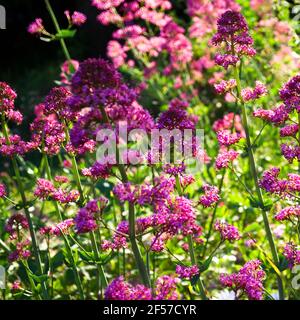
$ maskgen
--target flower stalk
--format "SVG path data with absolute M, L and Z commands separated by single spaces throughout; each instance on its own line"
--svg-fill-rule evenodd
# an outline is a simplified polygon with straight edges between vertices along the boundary
M 253 152 L 251 140 L 247 115 L 245 103 L 244 103 L 241 92 L 241 83 L 238 68 L 234 65 L 234 74 L 237 86 L 237 97 L 238 97 L 242 112 L 242 121 L 245 132 L 247 149 L 250 167 L 252 177 L 254 182 L 256 194 L 257 195 L 261 210 L 266 234 L 269 244 L 274 262 L 278 267 L 279 263 L 278 255 L 269 223 L 267 213 L 265 206 L 264 201 L 261 190 L 259 186 L 257 170 Z M 277 276 L 278 288 L 280 299 L 283 300 L 284 298 L 283 283 L 281 277 Z
M 70 245 L 69 242 L 65 236 L 64 235 L 64 240 L 69 258 L 70 262 L 71 262 L 75 280 L 81 299 L 84 299 L 84 295 L 83 288 L 81 281 L 75 262 L 74 256 Z M 46 172 L 49 180 L 52 182 L 53 180 L 51 172 L 51 169 L 49 165 L 48 157 L 44 152 L 44 160 Z M 62 221 L 64 220 L 58 205 L 57 201 L 53 201 L 53 202 L 55 209 L 56 214 L 60 219 Z
M 192 266 L 193 265 L 197 265 L 197 261 L 196 261 L 194 248 L 193 244 L 193 240 L 191 235 L 188 235 L 188 243 L 190 258 Z M 200 295 L 203 300 L 208 300 L 208 298 L 205 292 L 205 289 L 202 281 L 199 274 L 199 277 L 197 281 L 197 283 L 199 290 Z M 179 195 L 181 195 L 183 194 L 179 176 L 177 174 L 175 178 L 176 182 L 176 188 Z
M 150 288 L 151 286 L 151 282 L 148 274 L 146 265 L 143 259 L 138 245 L 136 239 L 136 232 L 135 228 L 136 224 L 135 219 L 136 219 L 135 214 L 135 209 L 134 204 L 129 202 L 129 237 L 132 249 L 139 272 L 144 285 Z M 117 153 L 118 169 L 120 173 L 122 182 L 127 184 L 129 180 L 124 166 L 120 161 L 119 151 L 117 146 Z M 110 121 L 106 112 L 103 106 L 100 106 L 100 110 L 105 123 L 109 123 Z
M 28 221 L 29 229 L 33 250 L 34 256 L 36 261 L 37 269 L 40 275 L 44 274 L 43 273 L 42 263 L 40 254 L 33 223 L 30 213 L 28 209 L 28 205 L 23 184 L 21 177 L 20 172 L 15 156 L 12 156 L 11 160 L 12 160 L 13 169 L 15 174 L 16 181 L 21 198 L 23 207 L 27 221 Z M 5 138 L 7 145 L 11 144 L 10 142 L 8 130 L 4 114 L 2 114 L 1 121 L 3 134 Z M 45 281 L 41 281 L 41 286 L 44 299 L 48 299 L 48 295 L 47 288 Z

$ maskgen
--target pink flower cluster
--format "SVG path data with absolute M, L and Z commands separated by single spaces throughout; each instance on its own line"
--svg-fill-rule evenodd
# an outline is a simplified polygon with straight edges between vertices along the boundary
M 281 137 L 290 137 L 295 140 L 299 128 L 298 125 L 293 123 L 289 124 L 285 123 L 288 121 L 292 121 L 292 116 L 293 112 L 300 112 L 300 74 L 291 79 L 281 88 L 280 93 L 280 97 L 283 102 L 280 106 L 270 110 L 259 109 L 254 112 L 254 116 L 258 117 L 268 122 L 270 122 L 276 125 L 285 125 L 280 131 Z M 290 143 L 285 143 L 281 145 L 281 150 L 284 157 L 291 163 L 292 163 L 295 158 L 299 163 L 300 159 L 300 149 L 297 141 L 294 141 L 298 144 L 294 144 L 292 140 Z
M 62 234 L 67 235 L 65 234 L 69 234 L 71 230 L 74 225 L 74 220 L 72 219 L 66 219 L 57 224 L 53 226 L 49 226 L 43 227 L 39 230 L 40 234 L 45 235 L 53 235 L 58 236 Z
M 22 230 L 20 229 L 24 229 L 26 230 L 30 227 L 29 226 L 28 222 L 25 216 L 20 213 L 15 213 L 9 218 L 6 224 L 5 229 L 10 235 L 11 238 L 14 238 L 18 235 L 16 234 Z
M 255 100 L 267 94 L 267 89 L 265 85 L 259 81 L 256 81 L 254 89 L 250 88 L 244 88 L 241 93 L 242 97 L 245 102 L 252 100 Z
M 124 277 L 119 277 L 113 280 L 105 290 L 105 299 L 108 300 L 174 300 L 178 299 L 178 294 L 176 288 L 177 279 L 170 276 L 165 275 L 157 279 L 155 285 L 155 289 L 153 294 L 151 293 L 151 289 L 139 284 L 137 285 L 132 285 L 129 283 L 124 281 Z
M 39 178 L 37 181 L 37 185 L 35 190 L 34 193 L 35 196 L 41 199 L 46 199 L 50 198 L 51 199 L 59 202 L 63 204 L 66 204 L 71 202 L 75 202 L 78 200 L 79 196 L 79 192 L 76 190 L 69 190 L 60 188 L 56 188 L 52 182 L 46 179 Z
M 275 219 L 279 221 L 287 220 L 291 220 L 293 218 L 299 218 L 300 216 L 300 206 L 290 206 L 283 209 L 278 213 L 275 215 Z
M 263 280 L 265 279 L 266 275 L 261 266 L 261 261 L 257 260 L 251 260 L 246 263 L 240 270 L 239 272 L 230 275 L 222 274 L 220 277 L 220 281 L 222 285 L 231 288 L 236 292 L 240 290 L 247 294 L 248 298 L 252 300 L 262 300 L 264 288 L 263 287 Z
M 220 232 L 221 238 L 223 241 L 226 240 L 233 241 L 241 239 L 239 238 L 241 237 L 237 228 L 225 222 L 218 220 L 215 222 L 214 229 L 219 232 Z
M 290 242 L 285 245 L 283 254 L 288 261 L 290 269 L 291 267 L 291 270 L 294 265 L 299 265 L 300 263 L 300 251 L 294 243 Z
M 40 18 L 36 18 L 28 27 L 27 31 L 32 34 L 34 34 L 41 35 L 45 30 L 43 23 L 43 20 Z
M 297 174 L 288 174 L 288 178 L 286 179 L 279 179 L 280 169 L 275 167 L 272 168 L 264 172 L 262 177 L 259 182 L 260 187 L 263 188 L 267 192 L 287 197 L 293 197 L 293 193 L 298 193 L 300 190 L 300 176 Z
M 239 61 L 241 56 L 245 55 L 248 56 L 252 56 L 256 54 L 256 52 L 252 45 L 253 45 L 253 40 L 249 34 L 248 30 L 248 26 L 246 21 L 242 14 L 236 11 L 228 10 L 222 14 L 219 18 L 217 22 L 218 27 L 217 32 L 213 37 L 211 42 L 215 45 L 225 44 L 225 54 L 216 54 L 215 61 L 218 65 L 222 66 L 226 69 L 231 65 L 235 66 Z
M 203 184 L 204 195 L 201 196 L 199 201 L 201 205 L 202 205 L 205 207 L 209 207 L 213 205 L 218 202 L 220 198 L 219 195 L 219 190 L 217 187 L 206 184 L 204 186 Z
M 89 201 L 84 208 L 81 208 L 77 214 L 77 215 L 74 220 L 76 226 L 76 230 L 79 234 L 83 233 L 87 233 L 92 231 L 98 228 L 97 220 L 99 220 L 101 214 L 106 206 L 108 200 L 104 197 L 100 197 L 100 198 Z
M 0 198 L 2 198 L 6 196 L 7 195 L 6 188 L 4 184 L 0 183 Z
M 27 260 L 31 255 L 31 253 L 29 249 L 28 248 L 30 244 L 30 240 L 26 240 L 22 242 L 18 242 L 16 245 L 16 249 L 9 254 L 8 259 L 10 262 L 22 260 Z
M 14 109 L 14 102 L 17 96 L 16 92 L 6 83 L 4 82 L 0 82 L 0 114 L 2 114 L 9 120 L 16 123 L 17 125 L 21 124 L 23 120 L 23 116 L 22 115 L 19 111 L 15 110 Z
M 72 15 L 71 15 L 69 10 L 67 10 L 64 12 L 70 24 L 71 25 L 80 26 L 84 24 L 86 22 L 87 18 L 83 13 L 76 11 L 74 11 Z
M 180 265 L 177 265 L 176 268 L 176 272 L 180 278 L 185 278 L 190 279 L 196 275 L 199 274 L 199 269 L 197 265 L 196 265 L 189 267 L 184 266 Z

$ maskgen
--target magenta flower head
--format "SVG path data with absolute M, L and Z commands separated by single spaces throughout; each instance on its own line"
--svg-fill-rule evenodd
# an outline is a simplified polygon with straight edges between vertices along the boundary
M 80 63 L 79 67 L 77 71 L 74 75 L 72 79 L 72 93 L 78 94 L 87 95 L 92 92 L 96 89 L 111 88 L 118 88 L 121 84 L 121 76 L 119 72 L 114 68 L 114 66 L 107 61 L 103 59 L 90 58 Z
M 203 184 L 204 195 L 201 196 L 199 202 L 205 207 L 209 207 L 213 205 L 217 202 L 218 202 L 220 198 L 219 195 L 219 190 L 217 187 L 206 184 L 204 186 Z
M 300 109 L 300 74 L 298 74 L 298 75 L 289 80 L 282 88 L 280 91 L 280 97 L 281 99 L 288 108 L 295 108 L 299 113 Z
M 294 243 L 290 242 L 285 245 L 283 254 L 288 261 L 289 265 L 289 268 L 292 269 L 294 265 L 299 265 L 300 263 L 300 251 Z
M 9 120 L 16 123 L 18 125 L 22 123 L 23 119 L 23 118 L 22 114 L 18 111 L 14 110 L 14 102 L 17 96 L 16 92 L 6 83 L 4 82 L 0 82 L 0 114 L 4 113 L 5 117 Z
M 239 153 L 238 152 L 234 150 L 230 150 L 226 151 L 222 150 L 218 155 L 215 162 L 215 166 L 217 170 L 222 170 L 220 169 L 227 168 L 239 155 Z
M 250 300 L 262 300 L 264 288 L 263 287 L 263 281 L 266 275 L 264 271 L 261 267 L 261 261 L 257 260 L 251 260 L 246 263 L 240 270 L 239 272 L 230 275 L 222 274 L 220 277 L 220 281 L 222 285 L 233 289 L 236 294 L 241 292 L 246 294 Z
M 87 18 L 83 13 L 76 11 L 71 15 L 70 14 L 69 10 L 66 10 L 64 13 L 68 20 L 70 25 L 73 25 L 80 26 L 86 22 Z
M 0 183 L 0 198 L 2 198 L 6 196 L 7 195 L 5 185 Z
M 110 9 L 114 7 L 116 7 L 123 3 L 126 0 L 92 0 L 92 5 L 96 7 L 100 10 L 106 10 Z
M 181 265 L 177 265 L 176 268 L 176 272 L 180 278 L 185 278 L 190 279 L 194 276 L 198 274 L 199 274 L 199 269 L 197 265 L 192 266 L 190 267 L 186 267 Z
M 246 21 L 242 14 L 236 11 L 228 10 L 221 15 L 217 22 L 217 35 L 221 37 L 223 37 L 224 40 L 237 34 L 243 32 L 247 32 L 248 30 L 247 22 Z
M 8 255 L 8 259 L 10 262 L 23 260 L 27 260 L 31 255 L 31 253 L 29 249 L 28 248 L 30 244 L 30 240 L 26 240 L 22 242 L 18 242 L 16 245 L 16 249 L 13 251 Z
M 215 61 L 218 65 L 222 66 L 226 69 L 231 65 L 236 65 L 242 55 L 252 56 L 256 53 L 253 47 L 253 40 L 248 32 L 248 26 L 246 21 L 242 14 L 236 11 L 228 10 L 221 15 L 217 22 L 217 33 L 213 36 L 212 41 L 213 45 L 218 45 L 225 44 L 225 54 L 217 54 L 215 57 Z
M 10 235 L 10 236 L 14 237 L 21 228 L 24 229 L 28 229 L 29 227 L 29 225 L 26 217 L 23 215 L 19 213 L 14 213 L 8 220 L 6 224 L 5 229 Z
M 151 289 L 147 288 L 146 287 L 142 285 L 138 285 L 134 286 L 124 281 L 124 279 L 122 276 L 113 280 L 106 289 L 105 294 L 105 299 L 108 300 L 152 300 Z
M 2 112 L 6 112 L 13 109 L 14 107 L 14 100 L 16 99 L 17 95 L 15 91 L 6 83 L 4 82 L 0 82 L 0 113 Z
M 71 94 L 67 88 L 63 87 L 53 87 L 47 97 L 46 96 L 44 104 L 45 110 L 45 115 L 48 115 L 54 113 L 58 115 L 59 115 L 63 112 L 65 112 L 68 107 L 67 106 L 67 100 L 71 95 Z
M 97 221 L 97 216 L 98 218 L 106 206 L 107 202 L 107 198 L 101 197 L 100 198 L 89 201 L 84 208 L 81 208 L 78 213 L 74 220 L 76 228 L 77 233 L 87 233 L 92 231 L 98 228 Z
M 217 220 L 214 226 L 215 230 L 220 232 L 221 238 L 223 241 L 226 240 L 232 241 L 241 239 L 240 238 L 240 235 L 238 229 L 235 227 L 225 222 L 218 220 Z
M 176 288 L 176 284 L 179 279 L 171 276 L 165 275 L 158 278 L 154 286 L 154 291 L 152 296 L 151 289 L 139 284 L 134 286 L 127 282 L 125 282 L 122 276 L 117 278 L 112 281 L 106 289 L 105 294 L 105 299 L 108 300 L 178 300 L 178 294 Z
M 275 219 L 279 221 L 287 220 L 291 220 L 293 217 L 298 218 L 300 217 L 300 206 L 290 206 L 283 209 L 278 213 L 275 215 Z
M 38 35 L 42 34 L 45 29 L 43 25 L 43 22 L 41 18 L 36 18 L 28 27 L 27 31 L 31 34 L 36 34 Z
M 82 13 L 77 11 L 73 11 L 75 12 L 72 14 L 71 20 L 73 24 L 73 25 L 80 26 L 85 23 L 87 19 L 86 15 L 85 15 Z

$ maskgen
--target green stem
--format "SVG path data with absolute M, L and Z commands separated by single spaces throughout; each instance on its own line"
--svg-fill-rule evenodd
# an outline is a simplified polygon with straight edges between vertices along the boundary
M 1 246 L 3 250 L 7 253 L 11 252 L 10 251 L 10 248 L 7 246 L 5 242 L 0 239 L 0 248 Z
M 64 235 L 64 240 L 70 261 L 72 265 L 72 269 L 74 274 L 75 281 L 80 294 L 81 299 L 84 299 L 84 296 L 82 284 L 80 278 L 75 262 L 72 250 L 70 245 L 69 242 L 65 236 Z M 44 152 L 44 160 L 47 176 L 50 181 L 54 180 L 52 178 L 51 169 L 49 165 L 49 162 L 48 157 Z M 60 219 L 62 221 L 64 220 L 58 205 L 57 201 L 53 201 L 55 209 L 55 211 L 57 215 Z
M 31 273 L 28 263 L 26 260 L 23 260 L 22 263 L 26 271 L 27 276 L 29 280 L 30 285 L 32 293 L 37 299 L 37 300 L 41 300 L 41 298 L 39 294 L 37 294 L 36 289 L 35 283 L 34 282 L 32 278 L 30 273 Z
M 131 245 L 140 274 L 144 284 L 148 287 L 151 287 L 151 283 L 148 274 L 146 266 L 141 255 L 141 253 L 136 241 L 136 237 L 135 224 L 136 226 L 135 219 L 135 209 L 133 204 L 129 202 L 129 237 L 131 244 Z
M 99 296 L 100 281 L 99 281 L 101 278 L 101 285 L 103 289 L 107 287 L 108 284 L 104 270 L 102 265 L 99 264 L 99 259 L 100 257 L 98 249 L 94 232 L 90 232 L 90 238 L 91 242 L 95 260 L 97 260 L 97 276 L 98 290 L 97 295 Z
M 141 253 L 136 241 L 135 218 L 135 208 L 133 204 L 129 202 L 129 237 L 131 244 L 132 249 L 138 269 L 144 285 L 150 288 L 151 284 L 145 263 L 141 255 Z M 124 164 L 121 163 L 119 153 L 118 146 L 116 149 L 117 154 L 118 168 L 122 178 L 122 183 L 127 183 L 129 180 L 125 168 Z M 102 114 L 104 122 L 109 123 L 109 119 L 105 110 L 103 106 L 100 106 L 100 110 Z
M 261 190 L 259 186 L 259 182 L 258 177 L 256 165 L 252 148 L 246 109 L 241 93 L 241 83 L 239 73 L 237 68 L 235 65 L 234 69 L 234 73 L 237 85 L 237 93 L 240 103 L 242 111 L 242 121 L 246 136 L 246 141 L 249 160 L 251 173 L 253 178 L 256 192 L 260 205 L 266 234 L 272 254 L 273 260 L 277 267 L 279 264 L 279 260 L 277 252 L 271 230 L 267 215 Z M 277 276 L 279 296 L 282 301 L 284 298 L 283 283 L 281 277 Z
M 188 238 L 189 252 L 192 265 L 197 265 L 193 244 L 193 240 L 191 235 L 188 235 Z M 199 275 L 199 278 L 197 282 L 200 293 L 201 298 L 204 300 L 208 300 L 207 296 L 206 295 L 204 285 Z M 176 182 L 176 186 L 178 194 L 179 194 L 181 197 L 183 192 L 182 189 L 179 176 L 177 174 L 175 177 Z
M 80 177 L 77 163 L 76 158 L 74 154 L 70 154 L 72 165 L 72 169 L 75 180 L 80 196 L 80 205 L 83 206 L 85 201 L 85 198 L 82 186 Z M 67 122 L 65 122 L 65 128 L 66 142 L 69 143 L 70 143 L 70 139 L 69 128 Z
M 54 12 L 50 3 L 49 0 L 45 0 L 45 3 L 48 11 L 50 15 L 54 25 L 57 33 L 60 33 L 61 30 L 58 22 Z M 64 39 L 62 38 L 59 39 L 59 40 L 64 54 L 66 58 L 70 63 L 71 59 L 71 58 L 68 50 Z
M 214 208 L 211 220 L 209 225 L 209 229 L 206 238 L 206 240 L 203 251 L 202 256 L 204 259 L 206 252 L 207 248 L 210 238 L 213 227 L 215 220 L 218 207 L 218 203 L 217 203 Z M 224 170 L 222 174 L 222 176 L 218 187 L 220 194 L 222 189 L 225 175 L 226 171 Z
M 30 213 L 28 209 L 26 196 L 18 165 L 15 156 L 12 156 L 12 163 L 15 175 L 18 188 L 20 194 L 26 218 L 28 222 L 32 245 L 33 251 L 37 266 L 37 269 L 40 274 L 43 274 L 42 263 L 38 246 L 36 236 L 32 219 Z M 3 133 L 7 144 L 10 145 L 10 141 L 9 137 L 8 130 L 4 114 L 2 114 L 1 121 Z M 41 286 L 44 298 L 47 299 L 49 298 L 45 281 L 42 281 Z
M 188 239 L 189 251 L 192 265 L 197 265 L 193 244 L 192 236 L 190 235 L 188 235 Z M 202 281 L 199 275 L 199 278 L 197 282 L 200 293 L 201 298 L 204 300 L 208 300 L 208 298 L 206 295 L 204 286 Z
M 62 235 L 64 240 L 67 253 L 69 259 L 71 264 L 75 280 L 76 285 L 79 291 L 80 299 L 83 300 L 85 299 L 84 293 L 81 281 L 76 265 L 75 261 L 70 244 L 67 238 L 63 233 L 61 230 L 61 235 Z

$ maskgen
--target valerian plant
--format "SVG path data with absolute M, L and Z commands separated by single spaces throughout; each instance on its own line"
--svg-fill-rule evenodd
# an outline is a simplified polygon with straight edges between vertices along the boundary
M 94 0 L 90 2 L 99 12 L 97 19 L 104 26 L 111 25 L 115 28 L 107 45 L 107 58 L 87 58 L 79 63 L 66 45 L 75 38 L 76 28 L 89 21 L 82 12 L 65 10 L 66 27 L 61 28 L 49 0 L 45 0 L 45 6 L 52 20 L 54 32 L 38 17 L 28 26 L 28 32 L 47 42 L 58 42 L 64 55 L 60 78 L 42 101 L 34 107 L 34 120 L 27 124 L 31 137 L 25 140 L 16 128 L 23 122 L 23 114 L 16 109 L 17 93 L 7 82 L 0 82 L 0 105 L 1 127 L 0 146 L 1 166 L 0 201 L 0 258 L 7 271 L 7 285 L 3 292 L 3 299 L 96 299 L 119 300 L 236 299 L 262 300 L 267 299 L 298 299 L 300 294 L 292 284 L 292 269 L 300 263 L 300 195 L 300 77 L 298 73 L 300 57 L 296 51 L 297 36 L 288 17 L 277 17 L 271 1 L 245 1 L 223 0 L 206 1 L 186 0 L 186 12 L 178 16 L 176 5 L 166 0 Z M 169 156 L 164 153 L 167 136 Z M 32 162 L 32 154 L 38 155 L 38 162 Z M 204 133 L 204 139 L 199 139 L 198 132 Z M 191 134 L 191 140 L 185 140 L 187 133 Z M 199 165 L 193 166 L 191 158 Z

